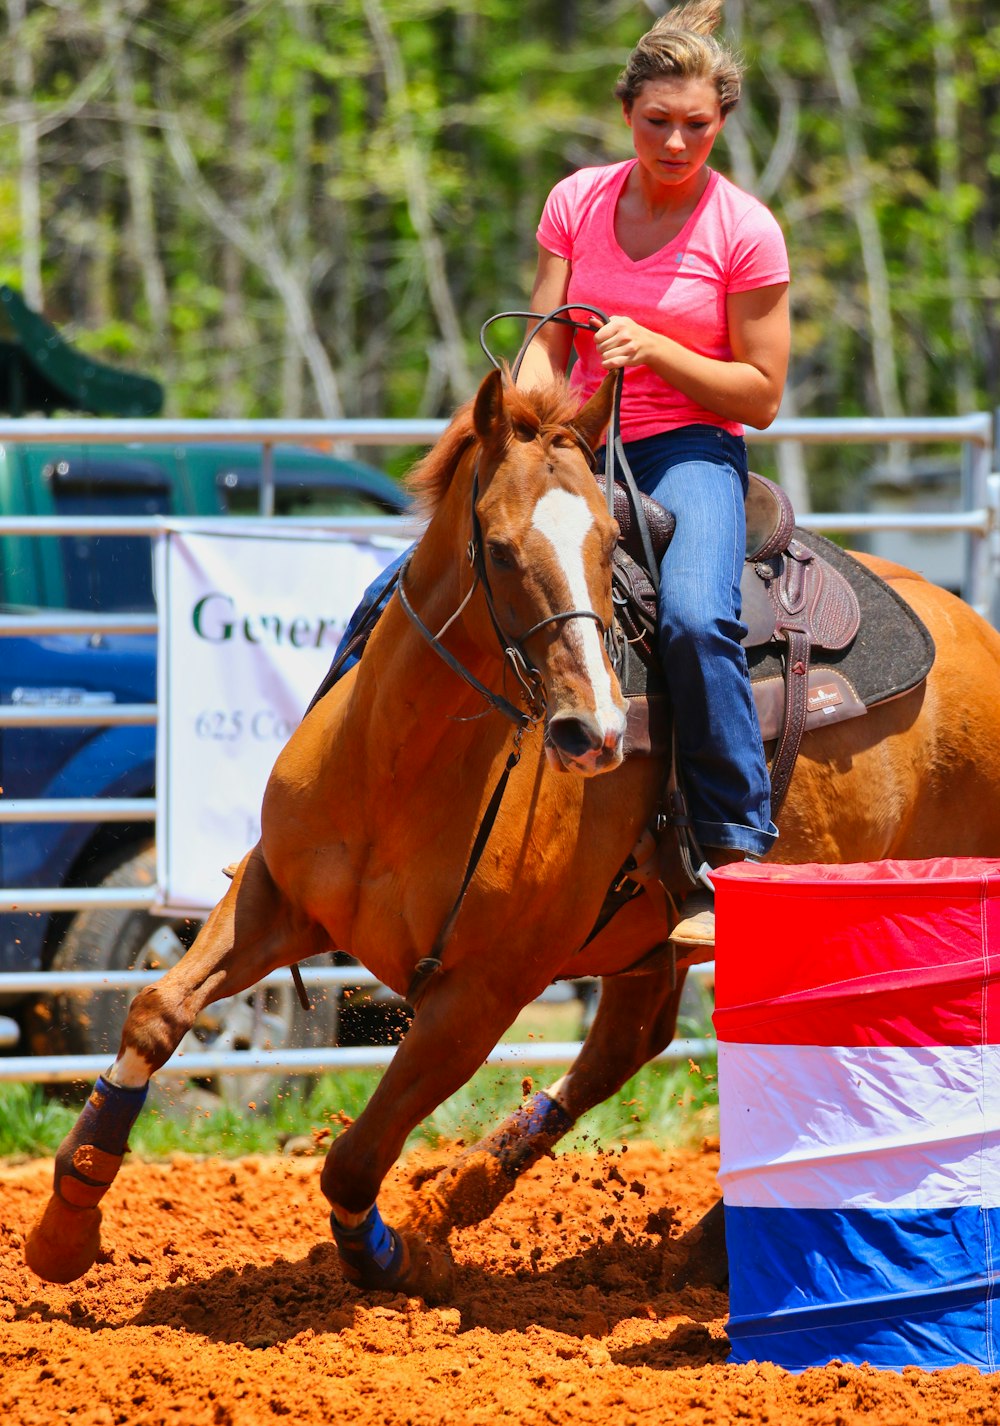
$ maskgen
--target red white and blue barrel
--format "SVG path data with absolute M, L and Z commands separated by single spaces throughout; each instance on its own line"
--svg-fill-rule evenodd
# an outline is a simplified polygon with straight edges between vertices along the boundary
M 966 1362 L 989 1372 L 1000 1368 L 1000 1303 L 996 1302 L 1000 1254 L 1000 860 L 937 859 L 835 866 L 733 866 L 717 877 L 716 1025 L 719 1048 L 721 1168 L 730 1276 L 731 1361 L 768 1360 L 795 1371 L 837 1359 L 885 1368 L 941 1368 Z

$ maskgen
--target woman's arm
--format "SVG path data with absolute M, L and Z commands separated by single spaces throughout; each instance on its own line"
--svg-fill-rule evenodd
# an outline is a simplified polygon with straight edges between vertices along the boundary
M 788 283 L 728 294 L 727 313 L 733 360 L 723 361 L 694 353 L 673 339 L 651 331 L 627 317 L 614 316 L 595 332 L 595 343 L 605 369 L 645 364 L 665 381 L 707 409 L 726 419 L 764 429 L 777 415 L 786 378 L 790 346 Z
M 549 322 L 542 328 L 527 350 L 518 374 L 518 385 L 525 388 L 546 385 L 565 373 L 572 343 L 572 328 Z M 530 300 L 530 310 L 546 314 L 565 303 L 570 279 L 571 267 L 569 260 L 557 256 L 539 245 L 537 269 Z

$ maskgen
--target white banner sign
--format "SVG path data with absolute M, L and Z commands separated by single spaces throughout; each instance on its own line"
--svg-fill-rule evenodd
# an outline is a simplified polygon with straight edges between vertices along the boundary
M 158 601 L 157 864 L 159 909 L 172 912 L 203 911 L 212 908 L 227 888 L 220 868 L 241 858 L 259 837 L 259 811 L 266 780 L 281 748 L 299 722 L 332 661 L 334 651 L 368 583 L 404 548 L 405 540 L 354 541 L 324 532 L 269 525 L 223 532 L 181 522 L 158 538 L 156 556 Z

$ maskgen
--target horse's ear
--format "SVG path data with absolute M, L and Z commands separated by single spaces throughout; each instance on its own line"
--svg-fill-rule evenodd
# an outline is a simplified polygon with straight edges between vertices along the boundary
M 486 376 L 481 384 L 473 405 L 473 421 L 475 432 L 484 445 L 491 445 L 507 439 L 510 429 L 510 423 L 503 400 L 504 380 L 501 370 L 493 370 Z
M 601 443 L 601 439 L 610 419 L 614 404 L 617 372 L 612 371 L 607 374 L 598 389 L 573 420 L 572 425 L 590 448 L 595 450 Z

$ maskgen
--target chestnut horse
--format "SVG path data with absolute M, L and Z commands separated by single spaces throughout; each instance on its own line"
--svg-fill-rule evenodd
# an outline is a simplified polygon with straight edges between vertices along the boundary
M 346 948 L 386 984 L 417 1003 L 412 1024 L 363 1114 L 332 1143 L 320 1178 L 344 1271 L 358 1284 L 432 1294 L 441 1289 L 445 1253 L 425 1241 L 488 1214 L 515 1179 L 588 1108 L 610 1095 L 672 1040 L 683 975 L 649 954 L 666 939 L 663 911 L 643 892 L 589 940 L 609 886 L 657 808 L 667 769 L 657 759 L 623 759 L 624 705 L 603 640 L 612 615 L 610 563 L 617 532 L 587 461 L 610 419 L 612 379 L 577 413 L 564 386 L 525 393 L 493 371 L 415 473 L 429 524 L 358 666 L 312 707 L 276 762 L 263 799 L 261 835 L 184 959 L 132 1002 L 115 1065 L 100 1080 L 56 1159 L 54 1193 L 25 1245 L 28 1264 L 44 1279 L 69 1282 L 87 1270 L 99 1249 L 100 1200 L 116 1173 L 148 1085 L 209 1002 L 241 992 L 273 970 L 334 947 Z M 805 740 L 782 816 L 777 860 L 830 862 L 1000 853 L 1000 636 L 961 602 L 905 570 L 877 565 L 916 610 L 935 638 L 938 658 L 924 687 Z M 418 1194 L 411 1222 L 400 1232 L 383 1224 L 375 1200 L 413 1127 L 472 1076 L 519 1012 L 559 976 L 607 976 L 593 1027 L 569 1071 Z M 746 945 L 746 955 L 767 955 L 767 936 Z M 673 889 L 684 894 L 679 863 Z

